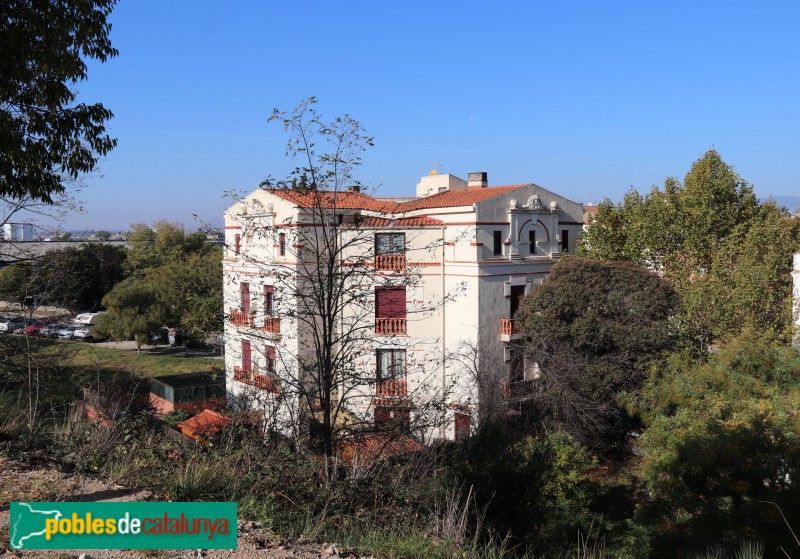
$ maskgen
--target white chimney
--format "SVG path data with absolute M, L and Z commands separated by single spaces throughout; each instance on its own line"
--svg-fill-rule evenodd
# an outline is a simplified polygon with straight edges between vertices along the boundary
M 473 173 L 468 173 L 468 190 L 474 190 L 488 187 L 488 172 L 477 172 Z

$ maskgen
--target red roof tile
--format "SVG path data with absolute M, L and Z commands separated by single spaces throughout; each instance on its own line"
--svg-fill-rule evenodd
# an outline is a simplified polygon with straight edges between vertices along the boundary
M 405 217 L 394 219 L 379 217 L 370 217 L 360 222 L 360 225 L 368 227 L 394 227 L 398 228 L 409 227 L 437 226 L 443 224 L 442 220 L 437 219 L 426 216 L 414 216 L 410 217 Z
M 272 189 L 268 191 L 303 208 L 324 207 L 333 207 L 343 209 L 361 209 L 379 212 L 390 212 L 398 205 L 392 201 L 379 200 L 359 192 L 349 192 L 308 191 L 304 192 L 278 189 Z
M 200 435 L 217 432 L 221 429 L 231 424 L 231 419 L 213 410 L 206 409 L 198 414 L 178 424 L 178 428 Z
M 338 449 L 340 458 L 347 461 L 358 459 L 366 463 L 370 463 L 378 459 L 404 455 L 423 450 L 423 445 L 408 435 L 392 435 L 387 433 L 358 434 L 354 439 L 349 439 L 341 442 Z
M 520 184 L 520 185 L 489 187 L 471 190 L 450 190 L 422 198 L 415 199 L 409 202 L 399 204 L 396 211 L 403 212 L 432 208 L 451 207 L 468 206 L 478 202 L 528 186 L 527 184 Z
M 466 206 L 528 186 L 526 183 L 518 185 L 490 187 L 470 190 L 451 190 L 421 198 L 415 198 L 405 202 L 396 202 L 389 199 L 378 199 L 359 192 L 339 192 L 315 191 L 301 192 L 288 190 L 272 189 L 270 192 L 301 207 L 308 208 L 323 206 L 344 209 L 359 209 L 384 213 L 403 213 L 422 209 Z

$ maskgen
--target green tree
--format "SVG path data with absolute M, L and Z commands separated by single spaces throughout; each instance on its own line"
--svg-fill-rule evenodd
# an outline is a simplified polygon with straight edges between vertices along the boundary
M 210 250 L 190 254 L 184 258 L 167 264 L 151 272 L 161 283 L 158 300 L 168 315 L 169 324 L 178 327 L 193 340 L 202 340 L 209 332 L 221 332 L 223 323 L 222 292 L 222 252 L 218 247 Z
M 617 259 L 621 257 L 673 276 L 676 270 L 687 270 L 686 266 L 675 266 L 675 261 L 682 263 L 690 261 L 695 269 L 702 269 L 710 264 L 713 251 L 740 225 L 749 223 L 758 213 L 758 203 L 751 186 L 722 160 L 718 152 L 710 150 L 694 163 L 685 177 L 683 185 L 675 178 L 667 178 L 663 191 L 655 187 L 645 197 L 632 189 L 618 206 L 606 200 L 601 204 L 592 224 L 581 237 L 580 245 L 585 256 L 608 260 Z
M 736 542 L 744 538 L 757 538 L 774 547 L 766 556 L 780 556 L 776 545 L 790 536 L 776 508 L 764 501 L 778 503 L 792 526 L 800 525 L 800 497 L 795 479 L 800 465 L 800 358 L 793 348 L 771 346 L 746 335 L 710 357 L 707 363 L 698 363 L 679 353 L 645 385 L 639 410 L 647 427 L 641 441 L 645 456 L 643 475 L 655 501 L 643 513 L 657 519 L 663 537 L 670 541 L 702 547 L 705 543 Z M 663 545 L 670 549 L 668 556 L 675 557 L 676 548 Z
M 758 332 L 760 336 L 786 343 L 792 340 L 793 328 L 791 311 L 792 305 L 792 282 L 791 277 L 792 253 L 800 247 L 800 221 L 785 218 L 777 207 L 767 203 L 759 209 L 756 217 L 734 229 L 712 253 L 709 265 L 702 272 L 677 273 L 675 284 L 682 297 L 681 309 L 676 318 L 676 325 L 686 338 L 689 347 L 696 350 L 705 348 L 715 341 L 738 336 L 744 330 Z
M 110 337 L 119 340 L 134 338 L 140 351 L 142 345 L 149 343 L 151 334 L 163 324 L 165 319 L 158 304 L 157 287 L 146 281 L 135 277 L 124 280 L 116 285 L 104 298 L 102 304 L 109 310 L 98 319 L 94 329 L 97 335 Z
M 64 180 L 93 171 L 98 159 L 116 146 L 116 141 L 106 134 L 105 123 L 113 114 L 101 104 L 76 103 L 75 83 L 87 79 L 86 58 L 103 62 L 117 54 L 109 39 L 110 24 L 106 21 L 116 0 L 8 0 L 0 4 L 0 150 L 0 195 L 52 202 L 52 195 L 65 191 Z
M 626 430 L 626 419 L 618 399 L 620 393 L 629 393 L 639 388 L 653 362 L 663 358 L 674 344 L 668 323 L 677 301 L 673 289 L 654 273 L 625 261 L 605 262 L 573 256 L 558 263 L 547 278 L 524 299 L 518 316 L 525 343 L 526 359 L 539 365 L 539 387 L 531 403 L 531 410 L 541 415 L 544 423 L 556 426 L 589 447 L 607 448 L 621 440 Z
M 675 318 L 675 325 L 685 345 L 696 354 L 703 353 L 715 342 L 735 336 L 747 327 L 771 338 L 786 341 L 791 338 L 791 285 L 789 273 L 793 251 L 800 248 L 797 220 L 788 220 L 771 204 L 759 206 L 751 186 L 723 161 L 715 150 L 711 150 L 693 164 L 682 185 L 676 179 L 667 179 L 663 190 L 655 188 L 644 197 L 632 189 L 618 205 L 605 201 L 600 207 L 594 221 L 580 239 L 583 254 L 605 260 L 623 258 L 657 271 L 670 281 L 680 296 L 682 304 Z
M 42 256 L 41 265 L 37 271 L 36 288 L 42 298 L 49 302 L 66 308 L 73 312 L 78 311 L 94 311 L 99 310 L 102 299 L 116 284 L 124 278 L 125 248 L 103 244 L 84 243 L 77 247 L 71 247 L 46 253 Z
M 125 323 L 114 332 L 108 332 L 113 337 L 129 337 L 133 327 L 143 329 L 136 315 L 123 312 L 121 307 L 129 301 L 128 296 L 133 286 L 137 287 L 136 293 L 148 292 L 150 296 L 137 299 L 138 308 L 147 315 L 151 333 L 161 326 L 167 325 L 181 329 L 190 339 L 201 341 L 209 332 L 219 332 L 222 328 L 222 248 L 205 243 L 205 234 L 200 231 L 186 234 L 183 226 L 161 219 L 151 227 L 145 224 L 133 224 L 127 240 L 133 245 L 129 251 L 125 267 L 129 275 L 129 282 L 115 286 L 109 294 L 108 301 L 116 302 L 117 310 L 109 309 L 110 313 L 116 316 L 115 320 Z
M 131 225 L 131 230 L 128 234 L 127 239 L 131 246 L 128 258 L 128 268 L 131 273 L 135 273 L 177 261 L 191 254 L 211 250 L 209 246 L 205 244 L 205 234 L 200 231 L 187 234 L 182 225 L 165 220 L 159 220 L 153 224 L 152 228 L 146 224 L 140 223 Z
M 30 294 L 34 267 L 28 262 L 21 262 L 0 268 L 0 298 L 22 304 Z
M 483 521 L 491 534 L 513 534 L 516 542 L 555 555 L 557 550 L 565 550 L 572 544 L 579 529 L 587 529 L 592 519 L 589 506 L 594 492 L 588 478 L 589 470 L 596 465 L 594 460 L 567 436 L 556 434 L 517 437 L 497 423 L 487 422 L 458 451 L 454 461 L 456 477 L 474 495 L 477 511 L 483 511 Z

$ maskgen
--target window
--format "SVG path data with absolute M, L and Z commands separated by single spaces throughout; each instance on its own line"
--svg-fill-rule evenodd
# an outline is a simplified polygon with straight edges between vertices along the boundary
M 279 255 L 281 256 L 285 256 L 286 254 L 286 234 L 284 233 L 280 233 L 279 236 Z
M 405 379 L 406 350 L 394 349 L 376 349 L 377 373 L 377 380 L 401 380 Z
M 531 230 L 528 232 L 529 246 L 529 253 L 532 255 L 536 253 L 536 234 L 535 230 Z
M 396 255 L 405 253 L 405 233 L 380 233 L 375 235 L 375 255 Z
M 455 413 L 455 441 L 462 441 L 469 438 L 471 430 L 471 417 L 469 414 L 461 413 Z
M 376 287 L 375 292 L 375 333 L 379 335 L 406 335 L 406 291 L 405 287 Z
M 383 233 L 375 235 L 375 267 L 379 270 L 405 270 L 405 234 L 401 233 L 395 233 L 387 234 Z
M 272 316 L 274 311 L 274 286 L 264 286 L 264 298 L 265 316 Z
M 402 432 L 406 432 L 410 431 L 410 410 L 407 408 L 380 406 L 376 406 L 374 412 L 376 428 L 379 429 L 397 430 Z
M 494 255 L 502 255 L 502 231 L 493 231 L 493 251 Z
M 249 340 L 242 340 L 242 370 L 248 373 L 252 372 L 252 360 L 251 345 Z
M 235 254 L 238 255 L 240 254 L 241 242 L 241 236 L 238 232 L 235 236 Z
M 385 319 L 389 318 L 402 319 L 406 318 L 406 287 L 376 287 L 375 292 L 375 317 Z
M 276 354 L 275 349 L 273 346 L 266 345 L 264 354 L 265 360 L 265 369 L 267 373 L 273 374 L 275 371 Z
M 242 283 L 240 286 L 240 306 L 241 310 L 245 315 L 249 315 L 251 308 L 249 283 Z
M 564 252 L 568 252 L 570 251 L 569 244 L 569 230 L 563 230 L 561 235 L 562 247 L 562 251 Z

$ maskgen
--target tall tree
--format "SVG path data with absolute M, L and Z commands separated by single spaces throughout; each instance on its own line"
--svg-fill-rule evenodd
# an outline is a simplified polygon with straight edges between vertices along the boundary
M 674 178 L 666 179 L 663 191 L 655 187 L 645 197 L 632 189 L 618 205 L 605 201 L 581 239 L 582 251 L 586 256 L 608 260 L 622 257 L 671 275 L 676 260 L 682 262 L 691 261 L 694 269 L 701 269 L 709 265 L 712 253 L 736 227 L 747 223 L 757 215 L 758 203 L 751 186 L 722 160 L 718 152 L 711 150 L 695 161 L 682 184 Z
M 107 323 L 100 327 L 102 331 L 116 338 L 127 338 L 137 333 L 137 339 L 146 340 L 145 330 L 153 331 L 163 325 L 179 328 L 191 340 L 202 341 L 208 333 L 221 331 L 222 325 L 222 300 L 221 247 L 205 244 L 205 234 L 201 232 L 186 234 L 183 226 L 161 219 L 151 227 L 145 224 L 132 224 L 128 239 L 131 244 L 125 266 L 129 276 L 127 281 L 115 285 L 104 302 L 110 304 L 109 313 L 115 323 L 113 329 Z M 129 313 L 124 306 L 134 300 L 139 313 Z
M 526 358 L 539 365 L 539 387 L 528 409 L 548 424 L 563 430 L 588 447 L 606 448 L 620 442 L 627 427 L 619 394 L 633 392 L 642 384 L 652 363 L 662 358 L 673 343 L 668 321 L 676 305 L 675 293 L 669 285 L 655 274 L 625 261 L 605 262 L 574 256 L 558 263 L 547 278 L 524 299 L 520 313 L 521 331 L 525 339 Z
M 387 230 L 389 220 L 381 216 L 380 203 L 364 195 L 356 173 L 363 153 L 373 142 L 359 122 L 347 115 L 327 122 L 315 110 L 313 97 L 290 112 L 275 111 L 270 120 L 281 124 L 290 133 L 286 153 L 296 161 L 296 166 L 286 179 L 265 181 L 261 186 L 279 199 L 288 200 L 297 211 L 271 224 L 257 193 L 232 207 L 234 223 L 240 224 L 244 235 L 227 247 L 231 267 L 226 277 L 236 283 L 235 294 L 243 300 L 241 287 L 247 283 L 247 302 L 227 316 L 235 326 L 255 325 L 259 337 L 248 337 L 246 341 L 260 344 L 265 332 L 280 324 L 280 345 L 296 344 L 297 350 L 283 350 L 275 341 L 267 342 L 279 346 L 274 359 L 267 357 L 255 380 L 239 376 L 237 381 L 254 384 L 268 374 L 280 389 L 280 400 L 266 396 L 256 403 L 267 410 L 275 428 L 302 434 L 310 423 L 315 444 L 330 458 L 340 442 L 357 430 L 376 426 L 366 415 L 379 385 L 390 387 L 389 398 L 402 395 L 387 413 L 404 417 L 398 425 L 410 418 L 409 397 L 406 392 L 404 335 L 408 316 L 422 316 L 438 305 L 432 296 L 424 304 L 405 294 L 420 281 L 419 269 L 406 263 L 406 247 L 412 245 L 415 228 L 404 230 L 400 224 L 385 244 L 377 248 L 376 229 Z M 259 310 L 249 303 L 251 278 L 263 278 L 275 292 L 275 305 L 258 295 Z M 376 334 L 384 341 L 386 364 L 380 377 L 376 365 Z M 425 418 L 431 401 L 415 401 L 417 418 Z M 375 317 L 378 296 L 384 297 L 386 314 L 396 318 Z M 229 335 L 229 356 L 240 340 Z M 377 263 L 376 251 L 386 249 L 384 264 Z M 430 386 L 430 393 L 443 397 L 437 386 Z M 386 421 L 384 430 L 391 431 L 391 421 Z M 275 245 L 275 253 L 262 250 Z M 280 410 L 267 408 L 274 403 Z
M 770 547 L 766 556 L 781 556 L 778 543 L 795 545 L 774 503 L 779 504 L 791 527 L 800 524 L 799 489 L 795 479 L 800 466 L 800 415 L 796 412 L 800 405 L 800 358 L 794 348 L 770 346 L 746 334 L 701 364 L 680 353 L 646 383 L 638 410 L 647 426 L 641 441 L 644 452 L 643 476 L 654 500 L 643 512 L 655 516 L 662 535 L 672 544 L 703 546 L 710 544 L 733 543 L 745 538 L 761 539 Z M 667 552 L 658 556 L 675 557 L 677 547 L 664 541 L 661 547 Z
M 86 57 L 104 62 L 117 54 L 109 39 L 110 25 L 107 20 L 116 0 L 9 0 L 0 4 L 0 105 L 0 195 L 52 202 L 53 196 L 65 190 L 64 181 L 92 171 L 98 160 L 116 146 L 116 141 L 106 134 L 105 123 L 113 114 L 101 104 L 76 103 L 75 83 L 87 79 Z
M 667 179 L 663 190 L 655 188 L 644 197 L 632 189 L 618 205 L 605 201 L 580 240 L 583 254 L 605 260 L 623 258 L 656 271 L 672 282 L 682 301 L 674 323 L 683 341 L 695 354 L 704 352 L 716 341 L 735 336 L 747 327 L 772 338 L 787 341 L 791 336 L 791 285 L 789 271 L 793 251 L 800 249 L 797 220 L 786 219 L 772 204 L 759 205 L 751 186 L 723 161 L 715 150 L 711 150 L 693 164 L 682 184 L 674 179 Z
M 73 311 L 98 311 L 103 298 L 116 284 L 124 278 L 124 265 L 127 251 L 122 247 L 104 244 L 84 243 L 78 246 L 49 252 L 44 254 L 36 274 L 37 280 L 36 284 L 47 301 Z

